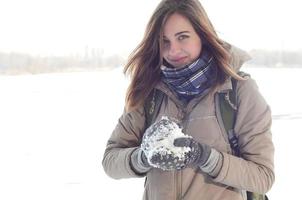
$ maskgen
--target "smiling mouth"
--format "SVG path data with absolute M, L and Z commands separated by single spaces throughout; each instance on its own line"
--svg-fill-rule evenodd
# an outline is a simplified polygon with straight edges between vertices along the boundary
M 175 59 L 170 59 L 170 61 L 176 63 L 184 61 L 186 58 L 187 57 L 183 57 Z

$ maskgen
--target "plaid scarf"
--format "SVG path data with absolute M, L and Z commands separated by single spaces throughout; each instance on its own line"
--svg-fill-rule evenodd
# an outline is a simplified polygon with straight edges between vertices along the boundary
M 196 96 L 201 95 L 207 93 L 210 89 L 216 82 L 217 70 L 217 65 L 214 58 L 206 48 L 204 48 L 200 58 L 194 62 L 181 68 L 174 68 L 163 66 L 161 66 L 162 74 L 162 78 L 163 82 L 167 84 L 171 88 L 178 94 L 179 98 L 189 100 Z

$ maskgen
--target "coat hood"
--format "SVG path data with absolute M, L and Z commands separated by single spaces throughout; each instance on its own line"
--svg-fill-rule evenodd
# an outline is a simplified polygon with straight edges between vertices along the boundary
M 245 51 L 233 45 L 227 44 L 226 43 L 226 48 L 227 48 L 230 54 L 231 58 L 230 63 L 233 68 L 236 72 L 239 71 L 243 64 L 251 59 L 251 56 Z

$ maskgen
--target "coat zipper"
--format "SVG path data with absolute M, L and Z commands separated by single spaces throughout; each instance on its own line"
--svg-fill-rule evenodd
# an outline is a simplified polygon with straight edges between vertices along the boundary
M 182 186 L 181 181 L 182 181 L 181 179 L 181 175 L 182 171 L 177 171 L 176 169 L 175 173 L 175 177 L 176 189 L 176 195 L 175 200 L 181 200 L 182 198 Z
M 181 169 L 180 171 L 176 171 L 176 198 L 174 199 L 179 200 L 181 200 L 183 198 L 182 193 L 182 173 L 183 173 Z M 181 110 L 182 114 L 181 121 L 183 122 L 185 121 L 187 117 L 188 111 L 187 109 L 183 109 L 185 110 Z M 183 126 L 183 132 L 187 127 L 187 123 L 186 126 Z

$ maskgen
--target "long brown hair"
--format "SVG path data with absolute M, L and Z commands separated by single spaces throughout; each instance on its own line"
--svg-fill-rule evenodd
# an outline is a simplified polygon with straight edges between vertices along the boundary
M 131 81 L 126 94 L 126 110 L 130 111 L 142 105 L 157 83 L 160 81 L 161 73 L 160 67 L 163 61 L 162 53 L 163 27 L 169 17 L 174 13 L 180 14 L 188 18 L 197 33 L 200 37 L 204 45 L 207 45 L 215 58 L 221 70 L 218 70 L 217 79 L 217 84 L 221 84 L 230 76 L 240 80 L 242 78 L 236 74 L 229 65 L 230 56 L 227 50 L 227 44 L 218 37 L 214 28 L 201 4 L 198 0 L 162 0 L 155 10 L 147 25 L 143 39 L 130 55 L 128 62 L 125 66 L 124 73 L 130 75 Z

